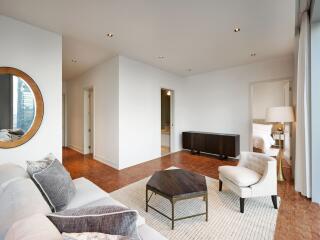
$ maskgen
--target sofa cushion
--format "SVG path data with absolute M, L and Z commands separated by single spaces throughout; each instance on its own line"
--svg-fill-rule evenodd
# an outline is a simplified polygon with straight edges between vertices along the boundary
M 36 214 L 22 219 L 14 223 L 9 230 L 4 240 L 58 240 L 62 240 L 62 236 L 58 230 L 54 225 L 45 215 L 41 214 Z
M 261 175 L 258 173 L 254 171 L 244 167 L 234 166 L 222 166 L 218 168 L 219 173 L 232 182 L 236 185 L 242 187 L 247 187 L 252 185 L 256 183 L 261 179 Z
M 28 178 L 28 174 L 26 172 L 24 168 L 18 165 L 10 163 L 5 163 L 7 164 L 1 164 L 0 167 L 0 187 L 3 188 L 11 181 L 13 181 L 20 178 Z
M 74 197 L 68 205 L 65 210 L 70 209 L 81 207 L 106 206 L 115 205 L 119 206 L 126 207 L 125 205 L 118 201 L 110 197 L 110 195 L 89 180 L 83 177 L 72 180 L 74 182 L 76 189 L 76 193 Z M 138 215 L 137 223 L 137 227 L 143 224 L 145 224 L 145 219 L 140 215 Z
M 104 206 L 109 206 L 113 205 L 117 206 L 126 207 L 128 206 L 126 206 L 120 202 L 114 199 L 109 196 L 90 203 L 87 203 L 89 204 L 82 206 L 85 207 Z M 145 224 L 145 220 L 139 213 L 137 221 L 137 226 L 139 226 Z
M 47 203 L 42 196 L 40 192 L 31 179 L 22 179 L 22 178 L 15 181 L 10 182 L 2 191 L 0 195 L 0 233 L 0 239 L 4 238 L 5 234 L 11 225 L 15 222 L 21 219 L 32 215 L 38 213 L 46 214 L 51 212 L 49 205 Z
M 66 210 L 58 213 L 49 214 L 46 216 L 50 219 L 60 232 L 72 233 L 83 232 L 99 232 L 107 234 L 116 235 L 127 236 L 131 237 L 138 238 L 136 222 L 138 214 L 136 210 L 132 210 L 119 206 L 99 206 L 95 207 L 84 207 L 73 209 Z
M 76 192 L 76 189 L 69 173 L 65 169 L 61 163 L 56 159 L 48 166 L 48 167 L 39 172 L 33 174 L 32 176 L 34 180 L 43 192 L 54 211 L 60 211 L 64 209 L 68 204 L 74 196 Z
M 88 204 L 109 196 L 109 194 L 87 179 L 83 177 L 72 180 L 74 184 L 76 190 L 75 195 L 71 201 L 69 203 L 66 208 L 66 210 L 69 209 L 76 208 L 87 205 Z

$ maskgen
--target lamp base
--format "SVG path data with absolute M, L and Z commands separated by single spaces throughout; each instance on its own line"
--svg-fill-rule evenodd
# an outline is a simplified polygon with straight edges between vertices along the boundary
M 281 182 L 285 181 L 285 177 L 284 177 L 282 165 L 284 164 L 282 164 L 283 158 L 283 149 L 280 149 L 279 153 L 278 162 L 278 171 L 277 180 Z

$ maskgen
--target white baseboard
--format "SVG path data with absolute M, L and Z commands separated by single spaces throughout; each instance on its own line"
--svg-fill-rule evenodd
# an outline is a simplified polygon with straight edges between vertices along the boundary
M 84 154 L 82 149 L 79 147 L 73 145 L 69 145 L 66 147 L 70 147 L 69 148 L 82 154 Z
M 107 160 L 103 157 L 95 154 L 93 157 L 93 159 L 98 161 L 117 170 L 120 170 L 117 165 L 112 162 Z M 68 145 L 68 149 L 69 148 L 81 154 L 85 155 L 83 151 L 80 148 L 73 145 Z
M 161 156 L 161 152 L 160 155 L 160 156 L 152 158 L 153 159 L 148 160 L 144 160 L 137 162 L 133 164 L 125 165 L 118 168 L 120 170 L 121 170 L 134 166 L 145 163 L 151 161 L 155 160 L 160 158 L 163 157 L 173 154 L 177 153 L 183 150 L 180 149 L 180 150 L 177 149 L 163 156 Z
M 112 162 L 107 160 L 103 157 L 95 154 L 93 157 L 95 161 L 96 160 L 115 169 L 118 170 L 120 170 L 117 165 Z

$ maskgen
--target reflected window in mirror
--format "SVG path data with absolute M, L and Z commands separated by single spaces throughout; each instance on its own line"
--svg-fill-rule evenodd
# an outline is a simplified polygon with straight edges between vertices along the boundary
M 21 78 L 17 76 L 8 74 L 2 74 L 0 77 L 1 78 L 0 85 L 0 113 L 0 130 L 3 134 L 0 134 L 0 141 L 8 141 L 17 139 L 24 135 L 30 128 L 34 120 L 35 114 L 35 98 L 33 93 L 29 85 Z
M 21 78 L 14 76 L 13 77 L 13 129 L 20 129 L 25 132 L 27 132 L 31 126 L 33 122 L 35 114 L 35 102 L 34 95 L 30 88 Z

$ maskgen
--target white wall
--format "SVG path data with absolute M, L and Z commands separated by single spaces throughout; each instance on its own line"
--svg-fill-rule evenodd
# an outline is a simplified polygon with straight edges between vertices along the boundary
M 160 88 L 174 89 L 174 126 L 173 130 L 174 146 L 172 151 L 177 151 L 181 149 L 181 132 L 185 130 L 206 131 L 229 133 L 237 133 L 241 135 L 241 150 L 249 150 L 250 122 L 250 86 L 253 82 L 280 79 L 289 79 L 293 77 L 293 57 L 291 56 L 256 63 L 184 78 L 179 77 L 146 64 L 121 56 L 98 66 L 81 76 L 68 82 L 68 105 L 69 145 L 79 151 L 83 150 L 83 89 L 91 87 L 95 89 L 94 101 L 95 105 L 95 145 L 94 152 L 95 158 L 116 168 L 121 169 L 147 161 L 161 156 L 161 101 Z
M 227 133 L 235 133 L 240 134 L 240 150 L 249 150 L 250 145 L 249 141 L 251 120 L 250 117 L 250 84 L 253 82 L 277 79 L 293 78 L 293 57 L 289 56 L 281 58 L 225 69 L 189 77 L 185 79 L 186 83 L 186 96 L 190 96 L 185 99 L 184 103 L 188 108 L 188 113 L 186 118 L 188 122 L 187 130 L 204 131 Z
M 29 141 L 23 145 L 16 148 L 8 149 L 0 149 L 0 164 L 6 162 L 17 163 L 25 167 L 25 160 L 39 160 L 51 152 L 61 160 L 62 156 L 61 145 L 62 147 L 62 110 L 61 106 L 62 102 L 62 40 L 61 36 L 0 15 L 0 30 L 1 34 L 0 41 L 0 66 L 7 66 L 17 68 L 25 72 L 33 78 L 39 87 L 43 97 L 44 103 L 44 117 L 40 128 L 34 137 Z
M 94 112 L 95 116 L 94 123 L 94 158 L 103 162 L 115 168 L 120 169 L 153 159 L 161 156 L 161 97 L 160 92 L 161 88 L 165 88 L 174 90 L 174 99 L 175 103 L 174 114 L 174 147 L 172 151 L 176 151 L 181 149 L 181 125 L 183 104 L 181 87 L 182 83 L 181 79 L 175 75 L 166 72 L 142 63 L 120 56 L 99 65 L 93 68 L 86 73 L 69 81 L 67 85 L 68 113 L 68 146 L 80 152 L 83 152 L 83 90 L 89 88 L 94 88 Z
M 251 98 L 252 106 L 252 118 L 255 119 L 265 119 L 267 109 L 270 107 L 284 106 L 286 105 L 285 96 L 285 86 L 288 86 L 288 84 L 290 80 L 288 79 L 289 80 L 274 81 L 270 81 L 266 82 L 256 83 L 252 85 L 252 100 Z
M 320 203 L 320 186 L 319 182 L 320 164 L 320 153 L 318 149 L 320 145 L 320 112 L 319 108 L 320 98 L 320 70 L 319 66 L 320 62 L 320 22 L 316 22 L 311 24 L 311 130 L 311 147 L 312 169 L 312 201 Z M 318 4 L 319 10 L 320 8 L 320 4 Z
M 83 101 L 84 89 L 93 88 L 94 94 L 94 113 L 95 113 L 93 134 L 94 132 L 94 158 L 114 167 L 118 168 L 118 100 L 118 56 L 97 66 L 80 76 L 68 81 L 67 87 L 68 127 L 68 146 L 80 152 L 83 152 Z
M 158 69 L 146 64 L 120 56 L 119 59 L 119 165 L 120 168 L 124 168 L 162 156 L 161 155 L 161 88 L 174 90 L 174 110 L 173 114 L 174 130 L 173 128 L 174 146 L 172 151 L 177 151 L 181 149 L 181 130 L 183 126 L 185 106 L 182 87 L 184 81 L 179 77 L 175 75 Z

